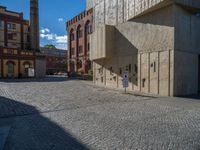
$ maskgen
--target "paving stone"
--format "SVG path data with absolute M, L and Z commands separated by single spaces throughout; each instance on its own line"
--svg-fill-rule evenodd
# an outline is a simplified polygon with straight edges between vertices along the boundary
M 73 80 L 74 81 L 66 81 L 52 80 L 48 79 L 48 82 L 35 81 L 33 82 L 0 82 L 0 125 L 6 120 L 11 127 L 4 150 L 14 150 L 18 149 L 23 150 L 46 150 L 86 149 L 109 150 L 130 150 L 135 149 L 148 150 L 152 149 L 157 150 L 175 149 L 180 150 L 200 150 L 200 100 L 182 98 L 152 97 L 126 95 L 119 91 L 104 88 L 93 85 L 89 82 Z M 12 121 L 8 121 L 10 118 Z

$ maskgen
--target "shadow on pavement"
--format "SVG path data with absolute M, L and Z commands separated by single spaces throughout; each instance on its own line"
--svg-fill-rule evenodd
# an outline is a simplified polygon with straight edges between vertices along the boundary
M 199 95 L 194 95 L 182 96 L 179 98 L 185 98 L 189 99 L 200 100 L 200 95 L 198 94 Z
M 4 146 L 4 150 L 16 149 L 23 150 L 88 150 L 87 146 L 83 144 L 71 134 L 60 126 L 47 118 L 41 115 L 37 109 L 32 106 L 14 101 L 14 100 L 3 97 L 0 96 L 0 127 L 10 126 L 11 128 L 8 137 Z

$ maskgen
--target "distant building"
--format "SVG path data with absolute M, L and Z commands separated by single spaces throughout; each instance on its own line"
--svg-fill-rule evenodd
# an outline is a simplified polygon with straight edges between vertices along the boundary
M 45 55 L 46 69 L 46 74 L 48 75 L 52 75 L 59 72 L 65 72 L 66 74 L 67 70 L 67 51 L 65 50 L 49 48 L 40 48 L 41 53 Z
M 83 12 L 73 18 L 66 23 L 67 27 L 67 31 L 69 36 L 68 41 L 68 71 L 71 72 L 75 72 L 81 74 L 87 74 L 90 69 L 91 71 L 91 61 L 89 60 L 90 42 L 90 36 L 92 32 L 93 16 L 93 9 L 89 9 L 89 10 Z

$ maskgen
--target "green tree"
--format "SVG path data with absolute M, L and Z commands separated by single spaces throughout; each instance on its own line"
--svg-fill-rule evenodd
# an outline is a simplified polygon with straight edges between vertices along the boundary
M 49 44 L 47 44 L 43 47 L 51 49 L 56 49 L 55 45 Z

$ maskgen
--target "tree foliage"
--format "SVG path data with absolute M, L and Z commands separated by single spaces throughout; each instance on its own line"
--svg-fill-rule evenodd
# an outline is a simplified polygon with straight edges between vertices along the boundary
M 49 44 L 47 44 L 43 47 L 51 49 L 56 49 L 55 45 Z

